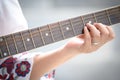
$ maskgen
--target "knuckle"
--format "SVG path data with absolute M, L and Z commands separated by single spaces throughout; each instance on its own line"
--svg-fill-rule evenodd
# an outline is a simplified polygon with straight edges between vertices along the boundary
M 89 40 L 90 38 L 91 40 L 91 38 L 90 34 L 88 34 L 84 37 Z
M 89 36 L 87 36 L 86 39 L 89 40 L 92 38 Z
M 109 35 L 109 32 L 107 31 L 103 33 L 106 37 L 107 36 Z
M 99 38 L 100 38 L 100 34 L 97 34 L 96 37 Z
M 110 36 L 111 39 L 114 39 L 115 37 L 114 33 L 113 35 Z
M 92 37 L 99 38 L 100 38 L 100 34 L 94 34 L 94 36 Z
M 101 26 L 103 24 L 101 23 L 97 23 L 98 26 Z

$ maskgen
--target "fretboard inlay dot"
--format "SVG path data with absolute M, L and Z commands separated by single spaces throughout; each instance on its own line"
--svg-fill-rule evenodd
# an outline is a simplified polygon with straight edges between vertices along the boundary
M 87 22 L 91 24 L 93 22 L 91 21 Z
M 66 27 L 67 32 L 70 28 L 68 27 Z
M 30 40 L 28 37 L 27 39 L 28 43 Z
M 50 34 L 47 33 L 44 35 L 48 36 Z
M 4 53 L 4 56 L 8 55 L 6 54 L 8 53 Z
M 3 38 L 0 38 L 0 42 L 4 41 L 3 40 Z

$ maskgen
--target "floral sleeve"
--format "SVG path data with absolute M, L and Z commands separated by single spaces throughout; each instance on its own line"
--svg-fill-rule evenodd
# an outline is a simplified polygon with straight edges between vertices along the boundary
M 0 60 L 0 80 L 29 80 L 30 79 L 30 75 L 32 70 L 33 62 L 33 56 L 32 56 L 28 53 L 22 53 L 20 54 L 6 58 Z M 42 76 L 40 80 L 54 80 L 55 70 L 53 70 L 53 71 L 47 74 L 46 73 L 43 77 Z

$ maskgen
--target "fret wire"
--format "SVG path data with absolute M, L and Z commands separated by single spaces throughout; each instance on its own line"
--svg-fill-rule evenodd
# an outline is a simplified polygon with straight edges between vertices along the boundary
M 119 10 L 120 11 L 120 6 L 118 7 L 117 7 Z
M 82 17 L 87 16 L 87 18 L 85 18 L 85 20 L 88 20 L 92 18 L 92 19 L 96 16 L 94 14 L 96 13 L 92 13 L 87 15 L 81 16 L 84 21 L 84 19 L 84 18 Z M 91 15 L 93 16 L 88 16 Z
M 120 12 L 113 12 L 109 13 L 108 9 L 107 12 L 110 14 L 108 15 L 117 14 Z
M 4 57 L 0 48 L 0 53 L 2 54 L 0 54 L 2 58 Z
M 85 25 L 86 25 L 84 21 L 84 19 L 81 15 L 80 17 L 85 27 Z
M 75 36 L 75 31 L 73 27 L 73 25 L 71 19 L 69 19 L 70 23 L 71 26 L 74 34 Z
M 111 12 L 107 11 L 109 15 L 112 15 L 119 14 L 120 12 L 116 12 L 110 11 Z M 114 17 L 114 16 L 113 15 L 113 17 Z
M 55 42 L 55 40 L 52 33 L 51 29 L 49 24 L 48 23 L 48 27 L 50 31 L 52 39 L 53 39 L 53 42 Z
M 104 18 L 100 18 L 99 20 L 104 20 Z M 98 23 L 99 23 L 99 22 L 98 21 Z
M 34 48 L 36 48 L 36 46 L 34 42 L 33 37 L 31 31 L 32 30 L 28 30 L 28 31 L 30 34 L 30 35 Z
M 63 39 L 65 39 L 65 37 L 64 33 L 62 29 L 62 27 L 59 21 L 58 23 L 60 27 L 61 32 L 63 36 Z
M 41 30 L 39 26 L 39 31 L 41 38 L 43 42 L 43 45 L 45 45 L 45 42 L 41 32 Z
M 118 14 L 120 12 L 114 11 L 116 12 L 111 11 L 112 14 Z M 110 13 L 110 15 L 111 15 L 111 14 Z
M 69 31 L 65 31 L 63 32 L 67 32 Z
M 105 18 L 100 18 L 102 19 L 98 19 L 101 20 Z M 65 32 L 67 32 L 66 30 Z
M 112 24 L 112 23 L 109 16 L 109 12 L 106 10 L 105 9 L 108 19 L 108 20 L 110 24 L 111 26 Z
M 120 16 L 112 16 L 112 18 L 119 18 Z M 109 12 L 109 15 L 116 15 L 114 14 L 110 14 Z
M 63 40 L 63 36 L 61 31 L 60 26 L 58 23 L 59 22 L 55 22 L 57 23 L 49 24 L 51 29 L 51 31 L 53 35 L 54 40 L 57 41 Z
M 119 9 L 120 7 L 116 7 L 118 8 L 107 9 L 110 10 L 112 12 L 114 12 L 114 14 L 119 12 L 116 12 L 120 10 Z
M 103 17 L 99 16 L 100 18 L 103 19 Z M 114 11 L 114 13 L 118 13 Z M 87 18 L 91 18 L 91 16 Z M 94 14 L 95 15 L 95 13 Z M 119 7 L 118 7 L 119 8 Z M 113 9 L 114 9 L 114 8 Z M 105 10 L 104 10 L 105 11 Z M 100 12 L 101 12 L 101 11 Z M 81 17 L 82 17 L 82 16 Z M 83 19 L 83 18 L 82 19 Z
M 18 50 L 15 38 L 13 34 L 12 33 L 12 37 L 15 45 L 16 51 L 18 54 Z
M 11 35 L 6 36 L 6 41 L 8 45 L 9 51 L 10 51 L 11 55 L 17 54 L 17 52 L 14 40 L 12 34 L 9 34 Z
M 120 6 L 116 7 L 118 8 L 109 9 L 110 19 L 112 24 L 115 24 L 120 22 Z
M 101 11 L 95 13 L 97 21 L 100 23 L 102 23 L 106 25 L 110 25 L 110 24 L 107 14 L 105 10 Z
M 87 23 L 95 24 L 93 23 L 97 22 L 95 15 L 92 13 L 91 14 L 85 15 L 84 14 L 83 19 L 86 26 L 86 22 Z
M 36 31 L 33 32 L 31 32 L 32 36 L 32 37 L 36 35 L 37 34 L 39 33 Z M 36 29 L 39 31 L 37 27 Z M 35 29 L 31 29 L 31 31 L 33 30 Z
M 93 13 L 93 17 L 94 17 L 96 23 L 97 23 L 97 19 L 96 18 L 95 13 Z
M 103 15 L 105 11 L 99 11 L 101 12 L 97 12 L 95 13 L 96 17 L 103 18 L 104 16 Z
M 65 31 L 63 32 L 67 32 L 69 31 Z
M 5 37 L 3 37 L 7 48 L 9 56 L 11 55 L 10 52 L 10 50 L 9 50 L 7 42 Z M 4 54 L 3 53 L 3 55 L 4 55 Z
M 25 49 L 27 52 L 27 50 L 24 39 L 21 31 L 20 33 L 23 43 Z

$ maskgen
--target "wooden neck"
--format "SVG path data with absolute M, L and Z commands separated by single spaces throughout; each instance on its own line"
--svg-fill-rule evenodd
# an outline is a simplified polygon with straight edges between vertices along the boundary
M 0 58 L 3 58 L 12 55 L 24 52 L 32 49 L 46 45 L 52 43 L 68 38 L 81 34 L 84 26 L 85 26 L 85 24 L 89 22 L 93 23 L 97 22 L 102 23 L 107 25 L 111 25 L 115 24 L 120 23 L 120 6 L 115 6 L 117 7 L 114 7 L 100 11 L 93 13 L 77 17 L 62 21 L 50 24 L 44 26 L 31 29 L 15 33 L 0 37 Z

